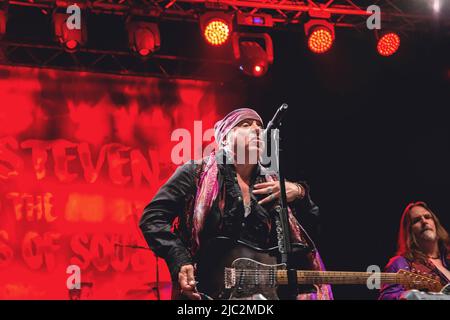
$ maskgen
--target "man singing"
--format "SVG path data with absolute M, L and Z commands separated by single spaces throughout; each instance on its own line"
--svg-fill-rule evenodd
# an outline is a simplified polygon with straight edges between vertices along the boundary
M 277 214 L 275 208 L 280 196 L 280 184 L 275 179 L 275 174 L 262 167 L 259 160 L 264 146 L 261 136 L 264 122 L 255 110 L 242 108 L 231 112 L 214 125 L 215 139 L 219 150 L 199 161 L 190 161 L 178 168 L 169 180 L 162 186 L 153 199 L 145 208 L 140 223 L 140 227 L 151 249 L 166 261 L 174 284 L 172 298 L 202 299 L 196 287 L 196 266 L 198 254 L 204 244 L 209 240 L 219 236 L 241 241 L 257 248 L 269 248 L 277 245 L 277 233 L 274 218 Z M 287 200 L 290 206 L 289 221 L 292 242 L 311 245 L 309 237 L 297 221 L 299 217 L 318 216 L 318 208 L 310 199 L 308 186 L 304 183 L 286 182 Z M 314 293 L 299 294 L 298 299 L 332 299 L 332 294 L 328 285 L 320 285 Z M 318 270 L 325 269 L 315 248 L 308 255 L 309 269 Z M 171 225 L 177 220 L 174 230 Z M 239 150 L 243 150 L 243 157 Z
M 391 259 L 386 267 L 385 271 L 395 273 L 401 269 L 409 271 L 414 270 L 420 271 L 426 275 L 440 279 L 441 283 L 444 285 L 450 282 L 450 273 L 449 268 L 450 264 L 450 243 L 449 236 L 447 232 L 440 223 L 438 219 L 425 202 L 416 202 L 408 205 L 405 209 L 401 219 L 397 255 Z M 402 285 L 383 285 L 381 289 L 379 299 L 392 300 L 400 298 L 405 289 Z

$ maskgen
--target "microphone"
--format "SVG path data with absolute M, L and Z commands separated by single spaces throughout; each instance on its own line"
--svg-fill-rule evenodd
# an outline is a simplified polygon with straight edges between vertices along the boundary
M 286 113 L 288 108 L 288 105 L 285 103 L 283 103 L 277 111 L 272 119 L 268 124 L 265 130 L 264 134 L 270 133 L 270 130 L 278 128 L 281 125 L 281 121 L 283 117 Z
M 278 109 L 272 119 L 262 133 L 262 136 L 265 142 L 264 146 L 265 146 L 266 150 L 263 154 L 261 158 L 261 164 L 266 168 L 270 166 L 274 165 L 273 156 L 275 155 L 271 153 L 275 151 L 273 148 L 272 141 L 271 130 L 280 127 L 282 118 L 286 114 L 288 107 L 287 103 L 283 103 Z

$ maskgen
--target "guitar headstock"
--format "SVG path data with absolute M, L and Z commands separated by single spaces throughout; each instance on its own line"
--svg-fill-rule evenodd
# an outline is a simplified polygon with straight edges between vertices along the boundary
M 443 287 L 439 279 L 434 278 L 429 275 L 419 271 L 415 270 L 409 271 L 404 270 L 400 270 L 396 273 L 401 276 L 403 280 L 402 283 L 407 290 L 415 289 L 420 290 L 427 290 L 431 292 L 439 292 Z

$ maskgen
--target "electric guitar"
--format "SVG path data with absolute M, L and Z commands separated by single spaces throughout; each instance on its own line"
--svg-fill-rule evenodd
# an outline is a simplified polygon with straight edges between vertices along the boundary
M 197 288 L 204 299 L 265 299 L 276 300 L 284 298 L 284 289 L 288 283 L 286 265 L 278 262 L 278 248 L 276 247 L 265 250 L 253 247 L 243 242 L 232 240 L 221 236 L 209 242 L 203 249 L 198 259 L 196 277 L 198 281 Z M 300 292 L 312 292 L 316 289 L 313 285 L 326 284 L 367 284 L 368 279 L 375 274 L 368 272 L 346 272 L 324 271 L 296 270 L 296 281 Z M 405 270 L 401 270 L 396 273 L 379 273 L 380 284 L 402 284 L 407 290 L 415 289 L 433 292 L 439 292 L 443 287 L 439 280 L 417 273 L 410 272 Z M 306 264 L 305 248 L 300 248 L 297 260 L 299 266 L 304 268 Z

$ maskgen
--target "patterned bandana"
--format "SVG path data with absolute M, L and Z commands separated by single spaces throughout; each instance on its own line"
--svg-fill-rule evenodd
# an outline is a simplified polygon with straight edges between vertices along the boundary
M 258 120 L 263 124 L 262 120 L 258 113 L 252 109 L 246 108 L 241 108 L 233 111 L 226 115 L 223 119 L 219 121 L 214 125 L 215 137 L 216 143 L 220 146 L 223 140 L 230 131 L 233 128 L 240 122 L 247 119 Z

